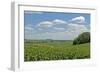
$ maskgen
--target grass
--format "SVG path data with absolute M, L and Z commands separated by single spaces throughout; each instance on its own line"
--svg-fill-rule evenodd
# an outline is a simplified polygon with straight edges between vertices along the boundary
M 77 45 L 72 45 L 72 41 L 63 41 L 57 40 L 59 41 L 55 40 L 49 41 L 48 40 L 42 41 L 43 40 L 37 41 L 39 40 L 34 40 L 30 42 L 29 41 L 25 41 L 24 46 L 24 60 L 27 61 L 37 61 L 52 60 L 60 60 L 75 59 L 83 59 L 90 58 L 90 43 L 88 43 Z

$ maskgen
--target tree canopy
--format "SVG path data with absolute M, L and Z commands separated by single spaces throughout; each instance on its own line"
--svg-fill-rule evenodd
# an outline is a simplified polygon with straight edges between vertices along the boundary
M 74 45 L 78 44 L 89 43 L 90 41 L 90 32 L 85 32 L 81 33 L 78 37 L 74 39 L 73 44 Z

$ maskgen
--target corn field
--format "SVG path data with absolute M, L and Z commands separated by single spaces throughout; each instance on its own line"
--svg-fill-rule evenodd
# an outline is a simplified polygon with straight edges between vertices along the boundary
M 55 40 L 51 41 L 41 41 L 43 40 L 37 41 L 35 40 L 34 42 L 34 40 L 30 42 L 25 41 L 24 44 L 24 61 L 37 61 L 52 60 L 66 60 L 81 59 L 85 59 L 90 58 L 90 43 L 87 43 L 78 45 L 74 45 L 73 46 L 72 41 L 58 41 L 60 40 L 56 41 Z

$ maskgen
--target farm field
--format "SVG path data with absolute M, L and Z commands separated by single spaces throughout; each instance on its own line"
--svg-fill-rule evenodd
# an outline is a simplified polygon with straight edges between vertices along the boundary
M 25 39 L 24 44 L 24 61 L 42 61 L 47 60 L 45 61 L 50 60 L 66 60 L 81 59 L 89 59 L 90 57 L 90 43 L 81 44 L 77 45 L 73 45 L 72 42 L 73 41 L 67 40 L 68 41 L 64 40 L 36 40 L 26 41 Z

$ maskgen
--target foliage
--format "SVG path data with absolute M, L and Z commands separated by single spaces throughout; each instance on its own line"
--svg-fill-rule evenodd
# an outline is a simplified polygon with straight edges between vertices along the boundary
M 37 61 L 52 60 L 58 60 L 73 59 L 79 59 L 90 58 L 90 45 L 89 43 L 78 45 L 72 45 L 73 41 L 63 41 L 57 40 L 59 41 L 55 40 L 54 40 L 46 42 L 47 40 L 45 42 L 42 40 L 38 41 L 34 40 L 36 41 L 33 40 L 33 42 L 25 42 L 24 45 L 24 61 Z
M 89 43 L 90 41 L 90 32 L 85 32 L 81 34 L 76 38 L 74 39 L 73 44 L 74 45 L 78 44 Z

